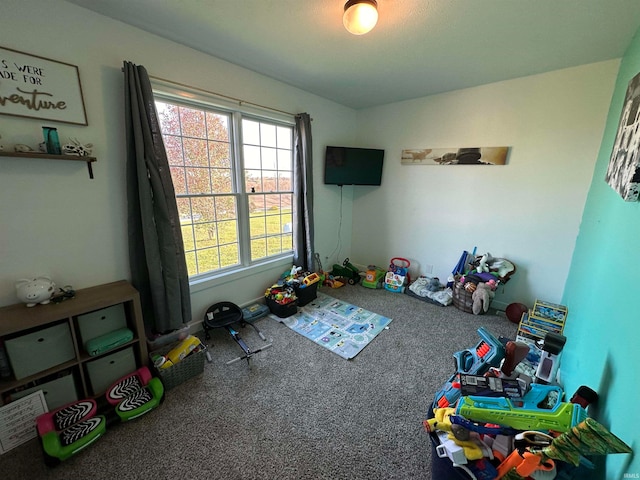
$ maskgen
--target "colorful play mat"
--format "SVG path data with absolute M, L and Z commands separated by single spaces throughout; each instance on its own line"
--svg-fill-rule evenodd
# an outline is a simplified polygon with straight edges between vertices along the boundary
M 294 331 L 346 359 L 352 359 L 371 342 L 393 320 L 388 318 L 334 298 L 319 291 L 316 299 L 298 310 L 297 314 L 284 318 L 280 318 L 272 314 L 271 318 L 283 323 Z

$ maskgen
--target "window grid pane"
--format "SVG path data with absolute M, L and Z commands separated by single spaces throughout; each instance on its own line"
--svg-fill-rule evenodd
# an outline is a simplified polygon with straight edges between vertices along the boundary
M 292 250 L 292 171 L 292 128 L 282 127 L 267 123 L 243 119 L 243 132 L 250 132 L 244 138 L 243 151 L 245 155 L 245 187 L 247 191 L 250 217 L 251 259 L 256 260 Z M 265 195 L 256 195 L 260 192 L 265 192 Z M 257 171 L 258 162 L 261 170 Z M 263 217 L 260 222 L 257 217 Z
M 205 274 L 292 251 L 292 127 L 252 118 L 240 118 L 238 133 L 232 130 L 231 114 L 202 106 L 175 104 L 169 101 L 157 100 L 156 104 L 175 191 L 189 276 Z M 240 134 L 244 168 L 239 177 L 245 191 L 239 192 L 234 188 L 236 173 L 232 147 L 235 133 Z M 244 207 L 239 211 L 239 195 L 245 195 Z M 240 237 L 243 231 L 249 232 L 249 237 L 244 240 Z

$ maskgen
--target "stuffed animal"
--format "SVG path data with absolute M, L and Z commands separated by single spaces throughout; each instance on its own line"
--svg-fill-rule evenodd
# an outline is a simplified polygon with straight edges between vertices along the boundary
M 455 408 L 451 407 L 444 408 L 435 408 L 433 411 L 435 417 L 424 421 L 423 424 L 428 432 L 434 432 L 437 430 L 451 432 L 457 440 L 465 441 L 470 439 L 470 431 L 460 425 L 454 424 L 450 421 L 450 416 L 455 414 Z
M 477 284 L 476 290 L 472 294 L 472 301 L 473 299 L 472 310 L 473 314 L 478 315 L 482 310 L 485 314 L 488 311 L 491 300 L 495 295 L 490 286 L 487 283 L 481 282 Z
M 429 291 L 434 292 L 440 291 L 442 288 L 438 277 L 432 277 L 434 278 L 429 278 L 426 285 L 426 289 Z
M 489 272 L 489 265 L 493 260 L 493 258 L 490 253 L 486 252 L 480 259 L 478 265 L 476 269 L 477 273 L 488 272 Z

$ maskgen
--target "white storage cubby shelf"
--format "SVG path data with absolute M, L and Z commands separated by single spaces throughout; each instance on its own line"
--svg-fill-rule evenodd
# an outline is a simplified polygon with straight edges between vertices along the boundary
M 24 304 L 16 304 L 0 308 L 0 336 L 12 366 L 12 377 L 0 379 L 0 404 L 6 404 L 38 389 L 42 389 L 51 409 L 72 400 L 100 396 L 113 381 L 148 363 L 147 345 L 138 291 L 127 281 L 121 281 L 78 290 L 74 298 L 57 303 L 28 307 Z M 133 331 L 133 339 L 99 355 L 90 356 L 83 347 L 88 335 L 96 336 L 111 328 L 115 329 L 123 326 Z

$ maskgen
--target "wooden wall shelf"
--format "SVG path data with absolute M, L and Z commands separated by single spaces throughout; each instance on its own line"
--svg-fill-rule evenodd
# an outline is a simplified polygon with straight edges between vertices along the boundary
M 20 152 L 8 152 L 0 151 L 0 157 L 19 158 L 34 158 L 58 160 L 65 160 L 86 162 L 88 168 L 90 180 L 94 178 L 92 167 L 93 162 L 97 161 L 96 157 L 67 155 L 59 155 L 35 152 L 28 152 L 24 153 Z

